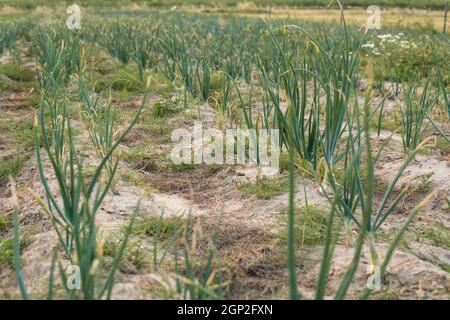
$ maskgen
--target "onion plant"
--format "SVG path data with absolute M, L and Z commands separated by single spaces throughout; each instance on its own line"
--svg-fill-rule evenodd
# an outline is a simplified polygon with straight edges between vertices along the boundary
M 132 57 L 133 40 L 132 31 L 132 26 L 128 24 L 114 23 L 109 26 L 109 28 L 102 38 L 102 42 L 112 56 L 118 59 L 122 64 L 127 65 L 131 61 Z
M 203 244 L 203 239 L 198 239 L 202 234 L 198 224 L 194 222 L 189 212 L 187 220 L 180 217 L 173 218 L 169 220 L 170 228 L 164 227 L 165 223 L 163 219 L 164 213 L 163 211 L 153 231 L 154 233 L 152 238 L 153 246 L 153 268 L 155 272 L 161 272 L 153 278 L 160 284 L 163 289 L 163 294 L 164 298 L 169 298 L 199 300 L 223 299 L 227 283 L 222 279 L 220 269 L 220 262 L 216 251 L 215 244 L 221 222 L 220 218 L 208 244 Z M 164 262 L 166 265 L 170 262 L 173 269 L 172 273 L 162 273 L 160 267 Z M 202 253 L 205 248 L 199 248 L 200 245 L 207 245 L 206 252 Z M 159 240 L 168 236 L 171 238 L 163 242 Z M 172 234 L 166 234 L 171 228 Z
M 329 173 L 332 188 L 334 193 L 331 198 L 340 197 L 340 201 L 337 204 L 345 215 L 342 216 L 347 217 L 353 221 L 360 227 L 365 224 L 358 213 L 367 211 L 369 221 L 366 222 L 367 236 L 371 253 L 371 261 L 374 266 L 379 266 L 379 259 L 375 244 L 375 234 L 388 217 L 394 212 L 401 200 L 405 198 L 413 189 L 408 185 L 405 187 L 396 195 L 394 191 L 400 178 L 421 147 L 427 140 L 418 145 L 414 150 L 410 151 L 403 163 L 393 177 L 388 185 L 380 203 L 373 207 L 374 191 L 374 186 L 376 182 L 374 169 L 382 151 L 389 139 L 381 146 L 376 155 L 372 155 L 369 129 L 370 115 L 369 105 L 367 97 L 370 93 L 366 93 L 366 100 L 364 110 L 364 131 L 356 120 L 356 134 L 359 135 L 362 131 L 365 136 L 365 142 L 364 146 L 366 162 L 365 168 L 360 166 L 361 153 L 363 148 L 356 142 L 356 149 L 352 143 L 361 139 L 360 137 L 353 138 L 351 132 L 349 135 L 349 147 L 350 151 L 349 156 L 350 162 L 346 161 L 345 172 L 340 182 Z
M 45 208 L 52 218 L 57 233 L 61 243 L 66 252 L 70 254 L 74 245 L 75 224 L 80 220 L 84 212 L 88 209 L 95 215 L 112 183 L 115 172 L 117 168 L 117 161 L 114 163 L 104 186 L 98 184 L 103 172 L 111 158 L 114 151 L 125 136 L 129 132 L 136 122 L 144 104 L 144 101 L 141 108 L 130 125 L 111 147 L 105 152 L 101 162 L 97 168 L 93 177 L 89 182 L 87 188 L 84 187 L 84 181 L 82 167 L 77 155 L 72 135 L 72 131 L 68 123 L 67 127 L 63 128 L 61 135 L 67 137 L 63 149 L 66 148 L 68 154 L 63 160 L 59 159 L 57 154 L 53 151 L 48 137 L 45 118 L 45 108 L 41 108 L 40 115 L 40 122 L 36 121 L 35 131 L 36 151 L 37 160 L 40 177 L 45 189 L 48 202 L 48 206 Z M 61 201 L 57 201 L 55 195 L 49 185 L 44 171 L 39 141 L 39 137 L 42 137 L 44 151 L 50 162 L 57 180 Z M 86 206 L 85 201 L 93 201 L 92 207 L 85 208 Z
M 336 152 L 341 138 L 346 126 L 345 117 L 349 102 L 349 98 L 356 89 L 357 83 L 357 74 L 359 63 L 359 53 L 364 40 L 364 36 L 360 39 L 351 39 L 348 34 L 344 19 L 342 18 L 344 38 L 343 48 L 340 48 L 338 41 L 327 37 L 321 43 L 312 34 L 297 26 L 289 26 L 292 28 L 298 30 L 307 36 L 308 40 L 316 47 L 317 53 L 312 55 L 314 65 L 317 67 L 316 71 L 319 75 L 319 81 L 325 95 L 324 117 L 325 125 L 322 135 L 322 151 L 325 159 L 331 168 L 333 167 L 337 159 Z
M 290 299 L 296 300 L 300 298 L 300 294 L 297 287 L 296 257 L 295 242 L 296 244 L 295 223 L 295 181 L 294 152 L 292 148 L 289 151 L 289 198 L 288 221 L 288 261 L 289 283 Z M 293 124 L 291 121 L 291 125 Z
M 19 27 L 11 23 L 0 22 L 0 55 L 2 55 L 5 49 L 8 49 L 17 37 L 17 27 Z
M 448 90 L 448 86 L 445 85 L 442 74 L 439 71 L 438 74 L 438 80 L 437 78 L 438 86 L 439 88 L 443 97 L 444 102 L 447 109 L 447 113 L 449 118 L 450 118 L 450 100 Z
M 145 70 L 154 67 L 157 61 L 155 46 L 155 36 L 152 31 L 148 32 L 148 26 L 145 24 L 143 28 L 138 27 L 131 21 L 127 20 L 115 21 L 101 29 L 102 37 L 97 37 L 96 34 L 88 34 L 88 37 L 91 41 L 98 42 L 106 48 L 106 50 L 124 66 L 128 65 L 132 60 L 136 63 L 138 74 L 138 80 L 143 81 Z M 90 26 L 94 28 L 96 26 Z M 156 28 L 154 28 L 156 33 Z
M 14 222 L 14 266 L 16 274 L 16 277 L 20 293 L 22 298 L 26 300 L 30 298 L 29 297 L 26 287 L 23 273 L 21 267 L 20 253 L 21 253 L 20 245 L 21 241 L 20 242 L 19 225 L 19 220 L 20 208 L 18 200 L 16 188 L 14 180 L 10 179 L 11 183 L 11 202 L 13 210 Z
M 414 150 L 420 143 L 423 137 L 423 134 L 427 127 L 425 121 L 428 111 L 432 108 L 436 101 L 436 96 L 431 93 L 430 82 L 426 81 L 422 92 L 418 101 L 416 101 L 417 86 L 413 85 L 407 87 L 404 92 L 405 106 L 399 108 L 401 116 L 402 129 L 402 140 L 404 151 Z
M 221 84 L 220 86 L 219 101 L 218 105 L 220 113 L 224 118 L 225 116 L 225 122 L 226 122 L 230 119 L 231 115 L 231 95 L 233 87 L 233 81 L 229 75 L 225 73 L 222 73 L 220 79 Z
M 86 300 L 101 299 L 110 299 L 114 285 L 115 275 L 124 253 L 139 206 L 137 206 L 132 216 L 121 245 L 108 270 L 104 270 L 104 266 L 102 263 L 102 255 L 98 252 L 97 233 L 97 227 L 95 221 L 95 214 L 90 209 L 88 203 L 83 203 L 83 215 L 75 219 L 73 224 L 75 249 L 74 254 L 66 255 L 69 260 L 69 267 L 77 267 L 79 271 L 74 274 L 79 277 L 79 288 L 73 286 L 74 284 L 70 278 L 74 276 L 73 270 L 65 269 L 62 261 L 57 261 L 57 249 L 55 249 L 53 254 L 48 283 L 48 290 L 47 299 L 51 301 L 54 297 L 56 284 L 55 279 L 55 268 L 57 263 L 63 288 L 65 289 L 67 299 L 82 299 Z M 20 237 L 18 216 L 19 214 L 18 203 L 14 207 L 14 251 L 15 253 L 14 262 L 19 290 L 22 298 L 26 300 L 30 298 L 22 270 L 20 259 Z M 81 176 L 77 186 L 83 182 Z M 107 273 L 105 278 L 103 273 Z
M 321 154 L 331 169 L 339 159 L 337 152 L 342 135 L 346 127 L 345 117 L 351 95 L 356 89 L 359 60 L 359 53 L 363 40 L 352 41 L 347 33 L 347 27 L 343 26 L 344 40 L 343 48 L 338 44 L 338 40 L 331 40 L 326 37 L 320 40 L 302 28 L 290 24 L 289 29 L 300 31 L 308 40 L 308 45 L 297 52 L 285 53 L 282 44 L 270 29 L 272 38 L 280 53 L 278 67 L 272 69 L 281 71 L 276 72 L 277 78 L 271 81 L 271 76 L 260 62 L 263 86 L 271 100 L 274 108 L 274 116 L 277 120 L 283 139 L 283 143 L 289 148 L 294 148 L 301 158 L 308 160 L 313 166 L 314 170 L 318 169 L 319 158 Z M 280 106 L 280 90 L 284 91 L 288 99 L 288 108 L 284 112 Z M 294 119 L 292 127 L 288 125 L 290 116 Z M 325 124 L 322 132 L 320 128 L 321 121 Z M 292 140 L 292 145 L 286 143 Z M 326 97 L 321 99 L 322 94 Z
M 344 299 L 357 272 L 366 238 L 370 249 L 372 268 L 373 272 L 378 272 L 380 278 L 384 275 L 393 253 L 406 229 L 420 210 L 429 200 L 434 192 L 430 193 L 421 203 L 415 207 L 390 244 L 382 262 L 376 250 L 374 234 L 381 224 L 396 207 L 400 199 L 405 195 L 405 189 L 393 202 L 388 205 L 388 199 L 392 193 L 395 183 L 413 157 L 413 152 L 391 182 L 381 203 L 374 209 L 375 187 L 375 164 L 372 153 L 369 130 L 370 116 L 369 108 L 365 107 L 364 120 L 363 126 L 357 128 L 357 132 L 364 132 L 363 142 L 365 153 L 365 172 L 359 169 L 362 150 L 350 147 L 352 159 L 350 164 L 345 167 L 342 179 L 355 182 L 359 200 L 358 212 L 349 207 L 345 202 L 346 198 L 343 192 L 346 188 L 345 184 L 332 184 L 334 191 L 331 201 L 331 206 L 327 224 L 325 240 L 321 264 L 316 286 L 315 299 L 325 299 L 328 276 L 332 262 L 334 248 L 338 237 L 333 235 L 333 228 L 340 211 L 339 207 L 344 207 L 357 223 L 359 232 L 356 241 L 352 260 L 336 290 L 334 299 Z M 293 182 L 294 168 L 292 156 L 290 159 L 290 172 L 291 178 L 289 197 L 288 246 L 288 260 L 289 282 L 291 298 L 299 298 L 296 275 L 295 256 L 295 233 L 293 228 L 295 215 L 294 204 L 295 186 Z M 370 294 L 373 289 L 364 289 L 360 297 L 365 300 Z M 357 180 L 351 176 L 356 174 Z M 350 139 L 355 142 L 358 138 Z
M 327 221 L 325 240 L 320 270 L 318 275 L 315 295 L 315 299 L 324 299 L 326 291 L 328 274 L 332 263 L 332 258 L 334 249 L 337 239 L 333 234 L 333 232 L 337 210 L 337 204 L 343 199 L 338 192 L 333 201 Z M 290 152 L 290 179 L 289 202 L 288 241 L 288 260 L 289 282 L 291 300 L 300 298 L 300 293 L 297 286 L 295 244 L 295 231 L 294 226 L 295 220 L 295 193 L 293 153 L 292 148 Z M 368 225 L 370 204 L 362 214 L 363 223 L 361 224 L 359 236 L 356 242 L 356 246 L 354 251 L 353 258 L 337 290 L 335 299 L 344 299 L 352 282 L 358 268 L 359 262 Z M 371 197 L 370 193 L 368 199 L 371 205 Z M 340 188 L 336 191 L 340 192 Z
M 36 44 L 34 50 L 36 54 L 39 67 L 39 78 L 42 89 L 67 83 L 71 74 L 79 74 L 83 71 L 82 51 L 79 33 L 68 31 L 64 28 L 58 29 L 47 27 L 48 28 L 39 30 L 36 39 Z
M 177 70 L 178 62 L 177 63 L 179 46 L 178 39 L 174 35 L 170 36 L 169 32 L 168 32 L 162 36 L 160 40 L 160 44 L 163 50 L 163 62 L 160 68 L 161 72 L 166 76 L 166 78 L 175 83 Z
M 204 102 L 208 101 L 210 95 L 211 77 L 210 68 L 207 62 L 203 61 L 201 63 L 197 63 L 197 81 L 199 86 L 201 97 Z
M 41 101 L 40 109 L 41 121 L 43 122 L 49 119 L 50 127 L 48 128 L 44 128 L 50 135 L 48 138 L 55 161 L 58 165 L 62 166 L 65 160 L 64 159 L 67 143 L 67 121 L 68 117 L 67 110 L 66 97 L 63 90 L 57 87 L 48 93 L 44 91 Z
M 333 252 L 337 239 L 333 234 L 333 230 L 335 222 L 335 216 L 339 211 L 338 206 L 343 205 L 343 199 L 342 190 L 341 186 L 336 186 L 335 194 L 327 221 L 326 233 L 321 264 L 316 286 L 315 299 L 324 299 L 327 285 L 327 279 L 332 261 Z M 373 197 L 373 183 L 368 186 L 368 192 L 366 200 L 368 205 L 362 210 L 361 217 L 361 222 L 359 228 L 360 231 L 356 243 L 352 260 L 341 281 L 336 292 L 335 299 L 344 299 L 352 282 L 358 268 L 361 255 L 370 219 L 370 215 Z M 370 150 L 367 157 L 367 162 L 368 170 L 373 171 L 373 164 L 371 158 Z M 344 174 L 345 177 L 348 177 L 350 173 L 349 166 Z M 369 138 L 367 134 L 366 144 L 369 146 Z M 368 133 L 368 122 L 366 122 L 366 133 Z M 372 182 L 372 176 L 368 174 L 368 179 Z M 293 165 L 291 165 L 291 173 L 292 175 Z M 293 197 L 292 191 L 290 191 L 291 197 Z
M 90 93 L 80 81 L 79 84 L 79 93 L 82 106 L 82 118 L 86 125 L 92 145 L 93 145 L 98 155 L 101 159 L 105 158 L 114 145 L 119 132 L 116 125 L 117 116 L 116 111 L 109 102 L 105 102 L 100 96 L 95 97 L 94 93 Z M 105 166 L 107 172 L 110 177 L 114 175 L 114 165 L 115 161 L 111 153 L 107 158 Z M 113 192 L 115 192 L 114 183 L 114 178 L 111 184 Z
M 195 260 L 198 255 L 197 249 L 198 244 L 196 238 L 201 231 L 193 225 L 190 214 L 186 222 L 183 242 L 182 255 L 180 258 L 177 242 L 174 251 L 174 257 L 176 277 L 176 286 L 178 294 L 184 299 L 200 300 L 213 299 L 223 299 L 226 283 L 222 281 L 218 263 L 217 253 L 215 247 L 216 238 L 218 227 L 214 232 L 209 247 L 207 248 L 205 256 L 201 257 L 203 260 L 201 264 L 201 270 L 196 270 L 195 266 L 196 262 Z
M 327 172 L 331 187 L 335 196 L 339 195 L 340 199 L 336 204 L 336 210 L 343 221 L 345 232 L 345 239 L 348 245 L 353 243 L 352 230 L 352 225 L 355 221 L 360 227 L 361 223 L 353 214 L 359 210 L 360 198 L 359 181 L 364 179 L 364 173 L 361 167 L 362 153 L 367 146 L 364 142 L 364 133 L 360 118 L 358 99 L 355 97 L 354 107 L 351 112 L 347 109 L 346 116 L 346 120 L 348 124 L 348 134 L 347 139 L 343 153 L 343 161 L 342 166 L 345 172 L 340 178 L 336 178 L 332 173 L 332 168 L 328 168 Z M 381 114 L 384 104 L 384 97 L 375 109 L 370 115 L 363 114 L 368 117 L 369 122 L 375 115 L 377 110 L 381 108 Z M 364 105 L 365 109 L 370 103 L 371 88 L 368 88 L 365 95 Z M 376 162 L 382 151 L 390 139 L 387 140 L 381 147 L 373 161 Z M 330 197 L 324 189 L 323 191 L 332 203 L 333 196 Z
M 153 67 L 157 63 L 154 50 L 155 41 L 153 35 L 140 33 L 135 36 L 133 47 L 133 60 L 135 61 L 138 68 L 138 79 L 143 82 L 143 76 L 144 70 Z
M 112 183 L 117 167 L 117 160 L 113 165 L 112 171 L 106 179 L 106 183 L 100 183 L 103 179 L 105 169 L 112 154 L 137 121 L 146 100 L 144 96 L 142 104 L 131 124 L 104 155 L 92 178 L 86 180 L 86 176 L 82 162 L 77 152 L 73 137 L 73 133 L 68 119 L 66 129 L 62 130 L 67 137 L 64 143 L 66 151 L 62 161 L 58 161 L 52 148 L 47 132 L 45 117 L 45 108 L 41 108 L 39 122 L 36 118 L 35 130 L 36 152 L 38 171 L 47 197 L 47 205 L 45 205 L 36 194 L 35 198 L 45 211 L 49 214 L 57 236 L 59 245 L 64 249 L 65 255 L 71 264 L 79 268 L 81 279 L 81 296 L 67 285 L 67 273 L 60 263 L 60 274 L 69 298 L 97 299 L 110 298 L 114 280 L 114 276 L 125 248 L 130 230 L 132 226 L 137 209 L 133 215 L 127 232 L 118 255 L 116 256 L 103 284 L 98 283 L 100 268 L 100 256 L 97 247 L 97 235 L 96 214 L 102 203 Z M 51 169 L 56 179 L 57 190 L 51 188 L 44 167 L 39 140 L 42 136 L 43 150 L 51 165 Z
M 293 148 L 302 158 L 311 162 L 316 169 L 317 167 L 321 137 L 319 129 L 319 115 L 320 111 L 319 98 L 318 81 L 313 81 L 314 88 L 312 97 L 308 98 L 307 85 L 310 78 L 310 74 L 303 59 L 302 67 L 294 67 L 293 63 L 287 62 L 284 57 L 281 62 L 285 70 L 275 82 L 271 81 L 267 72 L 264 67 L 260 64 L 262 79 L 266 97 L 270 98 L 270 104 L 263 104 L 265 117 L 267 120 L 270 116 L 269 115 L 272 109 L 275 121 L 280 130 L 283 144 L 289 149 Z M 288 108 L 284 112 L 281 108 L 280 91 L 282 87 L 285 91 L 289 100 Z M 289 126 L 288 124 L 291 117 L 293 125 Z M 290 140 L 292 144 L 288 143 Z
M 267 144 L 269 141 L 260 141 L 260 130 L 265 130 L 267 133 L 267 138 L 271 135 L 270 144 L 278 143 L 278 146 L 280 141 L 271 141 L 275 137 L 271 133 L 272 128 L 269 123 L 268 119 L 263 115 L 258 114 L 255 120 L 253 114 L 253 83 L 250 83 L 250 89 L 248 95 L 248 100 L 246 103 L 244 100 L 240 90 L 236 81 L 233 80 L 235 89 L 237 93 L 239 100 L 239 105 L 242 111 L 244 119 L 244 125 L 249 129 L 255 130 L 255 134 L 250 134 L 250 145 L 255 146 L 256 150 L 256 164 L 261 165 L 261 156 L 260 158 L 261 143 Z

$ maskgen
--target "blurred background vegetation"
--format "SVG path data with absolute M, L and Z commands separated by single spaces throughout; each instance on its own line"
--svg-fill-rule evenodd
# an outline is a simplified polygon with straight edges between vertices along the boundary
M 47 6 L 70 5 L 74 3 L 84 6 L 100 7 L 127 6 L 135 4 L 164 7 L 179 5 L 206 5 L 235 6 L 241 4 L 252 4 L 260 6 L 279 5 L 284 6 L 307 7 L 323 7 L 329 5 L 331 0 L 253 0 L 249 1 L 235 0 L 85 0 L 69 1 L 47 0 L 0 0 L 0 5 L 5 5 L 23 8 L 27 8 L 31 9 L 37 6 Z M 371 0 L 343 0 L 340 2 L 347 6 L 360 7 L 365 7 L 376 4 L 382 7 L 418 8 L 425 9 L 431 9 L 438 10 L 443 9 L 447 0 L 379 0 L 375 1 Z

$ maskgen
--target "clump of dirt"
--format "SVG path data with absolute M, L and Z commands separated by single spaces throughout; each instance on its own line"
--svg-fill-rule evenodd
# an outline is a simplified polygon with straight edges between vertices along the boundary
M 233 280 L 227 294 L 227 298 L 234 299 L 273 297 L 274 294 L 287 283 L 287 274 L 285 268 L 285 260 L 281 251 L 277 244 L 277 238 L 271 233 L 249 223 L 229 216 L 221 217 L 203 217 L 195 219 L 201 227 L 201 238 L 199 242 L 199 251 L 206 250 L 210 244 L 212 237 L 215 241 L 214 244 L 220 259 L 224 279 Z
M 174 171 L 157 172 L 147 176 L 147 181 L 158 190 L 170 194 L 180 194 L 185 198 L 203 206 L 207 207 L 220 197 L 225 187 L 224 182 L 226 175 L 225 171 L 219 167 L 205 167 L 203 166 L 181 171 L 172 172 Z M 151 167 L 150 169 L 155 169 Z
M 145 127 L 139 126 L 141 127 L 134 127 L 126 137 L 123 141 L 123 144 L 127 146 L 131 146 L 135 145 L 139 143 L 142 144 L 146 142 L 150 145 L 158 146 L 163 148 L 165 144 L 170 142 L 170 132 L 166 131 L 169 130 L 161 124 L 153 124 Z
M 144 130 L 141 128 L 135 127 L 131 129 L 131 130 L 128 134 L 123 140 L 122 142 L 124 145 L 129 146 L 134 144 L 138 141 L 141 141 L 147 138 L 148 136 Z
M 200 225 L 203 232 L 207 235 L 214 235 L 216 248 L 230 256 L 235 256 L 235 251 L 241 252 L 243 248 L 242 243 L 248 243 L 259 246 L 266 246 L 275 242 L 273 235 L 257 227 L 242 221 L 230 217 L 226 217 L 226 223 L 221 223 L 225 217 L 216 216 L 214 217 L 208 216 L 210 217 L 197 218 L 196 220 Z
M 157 154 L 149 154 L 144 156 L 140 159 L 134 163 L 134 168 L 140 171 L 149 172 L 154 172 L 158 170 L 159 170 L 159 165 L 158 160 L 160 160 L 160 156 Z

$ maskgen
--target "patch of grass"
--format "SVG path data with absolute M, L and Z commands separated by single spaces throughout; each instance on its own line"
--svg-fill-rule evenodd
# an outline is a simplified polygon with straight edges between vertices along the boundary
M 370 296 L 370 299 L 377 300 L 396 300 L 400 299 L 399 295 L 394 290 L 384 288 L 379 291 L 375 293 Z
M 10 238 L 0 241 L 0 266 L 8 267 L 9 268 L 13 268 L 14 266 L 14 255 L 15 257 L 14 248 L 14 240 L 13 238 Z M 20 247 L 22 251 L 27 245 L 28 247 L 29 242 L 26 237 L 25 238 L 21 238 L 20 243 Z
M 132 265 L 138 270 L 140 270 L 144 268 L 148 265 L 148 260 L 145 255 L 142 249 L 142 243 L 139 241 L 133 241 L 135 242 L 130 242 L 127 246 L 125 254 L 125 258 L 124 260 Z
M 173 93 L 176 89 L 174 83 L 167 79 L 161 72 L 154 70 L 153 69 L 149 75 L 149 85 L 152 90 L 152 92 L 163 95 L 168 95 Z
M 432 172 L 430 173 L 423 174 L 416 178 L 418 181 L 419 179 L 419 183 L 416 187 L 417 191 L 423 194 L 425 194 L 431 191 L 432 183 L 431 177 L 432 177 L 434 173 Z
M 29 105 L 34 108 L 38 108 L 40 105 L 41 100 L 41 96 L 39 92 L 37 91 L 36 91 L 32 94 L 30 94 L 26 96 L 26 99 Z
M 401 122 L 395 117 L 395 118 L 385 116 L 382 121 L 381 124 L 381 130 L 383 130 L 391 132 L 395 132 L 395 131 L 399 134 L 403 133 L 402 132 Z M 378 129 L 377 124 L 378 117 L 374 117 L 370 123 L 372 128 L 377 129 Z
M 397 228 L 391 228 L 387 229 L 381 229 L 377 232 L 376 237 L 377 241 L 385 242 L 386 243 L 390 243 L 394 240 L 397 235 L 398 231 Z M 410 241 L 414 241 L 413 236 L 409 233 L 405 233 L 400 240 L 398 244 L 398 247 L 403 249 L 407 249 L 410 247 L 409 244 Z
M 33 85 L 34 75 L 25 69 L 18 61 L 14 61 L 7 64 L 0 64 L 0 89 L 3 91 L 21 92 L 22 91 L 27 90 Z
M 119 246 L 118 244 L 120 240 L 115 239 L 115 237 L 108 237 L 103 243 L 101 249 L 102 247 L 102 255 L 112 257 L 114 257 L 117 251 Z
M 131 98 L 130 92 L 129 92 L 127 88 L 124 88 L 120 91 L 115 91 L 114 93 L 114 97 L 118 100 L 122 102 L 126 102 L 130 100 Z
M 112 57 L 107 52 L 102 50 L 101 48 L 89 45 L 87 47 L 90 52 L 90 55 L 96 62 L 92 68 L 93 71 L 102 74 L 102 75 L 106 75 L 114 73 L 117 69 L 117 65 L 114 61 Z
M 185 163 L 179 164 L 175 164 L 170 161 L 170 159 L 166 158 L 162 158 L 160 159 L 164 162 L 161 162 L 158 168 L 161 171 L 180 172 L 182 172 L 192 170 L 196 168 L 196 165 L 187 163 L 186 165 Z
M 213 91 L 219 92 L 222 90 L 224 82 L 223 79 L 223 73 L 217 71 L 213 71 L 211 74 L 210 85 L 210 90 Z
M 98 167 L 92 164 L 87 164 L 89 165 L 85 165 L 85 166 L 83 169 L 83 177 L 85 182 L 86 188 L 88 184 L 88 181 L 92 181 L 91 180 L 94 176 L 95 172 L 97 168 Z
M 156 102 L 155 102 L 153 106 L 142 114 L 141 119 L 140 126 L 144 131 L 152 136 L 157 136 L 159 140 L 170 141 L 170 135 L 174 127 L 178 126 L 173 122 L 179 120 L 172 118 L 180 113 L 181 109 L 180 109 L 170 101 L 164 100 L 166 99 L 162 99 Z
M 174 115 L 180 112 L 180 109 L 175 106 L 171 103 L 166 102 L 168 101 L 163 100 L 161 101 L 157 101 L 153 106 L 150 111 L 151 112 L 153 117 L 157 119 L 166 118 L 172 115 Z
M 0 121 L 0 136 L 4 137 L 10 141 L 14 145 L 12 146 L 19 149 L 24 148 L 29 148 L 34 146 L 34 125 L 32 119 L 26 119 L 22 120 Z
M 34 80 L 34 75 L 28 70 L 19 62 L 19 61 L 15 60 L 14 61 L 7 64 L 1 64 L 0 67 L 0 73 L 15 81 L 20 82 L 30 82 Z
M 119 267 L 122 272 L 129 273 L 140 270 L 144 268 L 148 265 L 148 260 L 144 253 L 142 249 L 142 245 L 141 241 L 136 241 L 132 242 L 130 241 L 127 245 L 121 262 Z M 102 249 L 102 255 L 114 258 L 118 254 L 119 248 L 121 244 L 121 239 L 108 238 L 103 244 Z
M 424 225 L 417 228 L 416 232 L 418 236 L 427 240 L 431 242 L 435 246 L 443 248 L 450 250 L 450 228 L 446 227 L 443 223 L 439 222 L 435 222 L 427 225 Z
M 129 71 L 125 69 L 122 69 L 114 73 L 106 75 L 102 74 L 97 74 L 93 75 L 90 81 L 94 84 L 94 88 L 97 93 L 110 87 L 113 91 L 121 91 L 126 90 L 129 92 L 142 92 L 145 88 L 145 83 L 139 80 L 133 75 L 134 73 Z
M 3 266 L 13 268 L 14 263 L 13 261 L 14 257 L 13 240 L 14 239 L 7 239 L 0 242 L 0 266 Z
M 432 154 L 432 150 L 431 149 L 426 147 L 423 147 L 419 149 L 417 153 L 419 155 L 430 155 Z
M 153 153 L 154 152 L 153 148 L 149 147 L 149 146 L 138 145 L 129 148 L 125 151 L 121 153 L 121 158 L 124 160 L 132 163 L 138 161 L 143 158 L 143 157 Z
M 131 147 L 120 155 L 122 159 L 128 162 L 132 165 L 134 169 L 148 171 L 154 171 L 158 169 L 158 155 L 155 155 L 155 151 L 151 147 L 139 145 L 137 146 Z
M 450 154 L 450 144 L 444 137 L 440 136 L 438 138 L 437 136 L 436 147 L 436 148 L 440 149 L 444 154 Z
M 125 170 L 120 170 L 119 175 L 119 180 L 120 180 L 133 185 L 136 186 L 142 185 L 143 181 L 139 173 L 135 172 L 131 170 L 123 169 Z
M 4 76 L 0 75 L 0 90 L 3 91 L 9 91 L 18 92 L 20 91 L 20 87 L 19 84 L 8 78 Z
M 326 230 L 327 226 L 328 212 L 327 208 L 316 206 L 309 206 L 308 208 L 304 207 L 297 210 L 295 220 L 296 241 L 298 246 L 308 245 L 321 244 L 325 241 Z M 288 236 L 287 231 L 282 231 L 279 236 L 283 243 L 287 242 Z M 335 236 L 339 230 L 334 229 Z
M 147 217 L 143 219 L 136 222 L 132 230 L 132 234 L 140 236 L 146 236 L 156 238 L 159 242 L 163 242 L 173 238 L 176 231 L 179 234 L 183 233 L 185 229 L 185 224 L 182 218 L 178 217 Z
M 252 182 L 248 183 L 242 183 L 237 186 L 240 191 L 246 194 L 256 195 L 255 196 L 260 199 L 269 199 L 275 196 L 283 194 L 288 192 L 288 180 L 285 178 L 279 178 L 271 179 L 265 177 L 256 180 L 253 184 Z
M 147 122 L 143 122 L 140 126 L 140 128 L 146 132 L 148 134 L 153 137 L 157 137 L 158 141 L 165 142 L 169 142 L 170 140 L 171 133 L 173 129 L 176 126 L 171 126 L 169 122 L 167 121 L 162 120 L 158 120 L 158 121 Z
M 191 163 L 174 164 L 170 158 L 171 157 L 166 156 L 163 160 L 162 164 L 172 172 L 181 172 L 195 169 L 198 165 Z M 209 169 L 214 170 L 215 166 L 213 165 L 208 165 Z
M 150 172 L 164 171 L 179 172 L 195 169 L 198 166 L 194 164 L 174 164 L 170 158 L 170 156 L 164 153 L 158 153 L 154 151 L 151 147 L 139 145 L 137 146 L 131 147 L 126 151 L 121 154 L 121 158 L 126 161 L 132 164 L 133 168 L 139 170 Z M 212 170 L 214 166 L 210 166 Z
M 279 161 L 279 165 L 280 169 L 281 172 L 288 171 L 289 165 L 289 155 L 287 152 L 284 152 L 280 153 Z
M 299 172 L 305 173 L 305 175 L 309 177 L 314 177 L 313 173 L 314 171 L 310 162 L 309 162 L 305 159 L 300 158 L 299 154 L 295 154 L 294 157 L 294 162 Z M 288 152 L 282 152 L 280 155 L 279 160 L 279 164 L 280 172 L 284 172 L 288 171 L 289 165 L 289 156 Z
M 10 229 L 10 228 L 12 224 L 11 218 L 5 214 L 5 215 L 0 216 L 0 235 Z
M 13 179 L 14 178 L 19 174 L 25 162 L 29 159 L 31 155 L 29 154 L 25 154 L 27 155 L 18 155 L 13 158 L 11 158 L 7 160 L 2 160 L 0 163 L 0 186 L 1 186 L 5 185 L 8 181 L 10 175 Z

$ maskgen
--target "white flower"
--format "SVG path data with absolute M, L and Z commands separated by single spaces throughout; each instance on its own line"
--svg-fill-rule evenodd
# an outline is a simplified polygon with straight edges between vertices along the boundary
M 365 44 L 364 44 L 360 47 L 365 48 L 371 48 L 371 49 L 375 47 L 375 44 L 373 43 L 367 43 Z
M 390 34 L 386 34 L 382 35 L 378 35 L 378 38 L 382 40 L 383 42 L 386 38 L 387 41 L 387 39 L 391 39 L 392 37 L 392 35 Z

